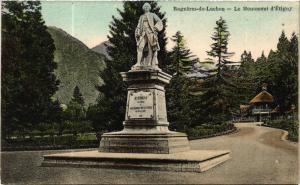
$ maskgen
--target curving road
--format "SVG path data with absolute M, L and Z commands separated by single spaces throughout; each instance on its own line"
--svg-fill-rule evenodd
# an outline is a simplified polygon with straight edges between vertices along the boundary
M 10 183 L 43 184 L 47 183 L 64 184 L 100 184 L 104 183 L 109 184 L 140 184 L 144 183 L 159 184 L 164 184 L 168 183 L 173 184 L 206 184 L 215 183 L 222 184 L 226 183 L 235 184 L 264 184 L 268 183 L 277 184 L 299 184 L 298 165 L 298 144 L 282 140 L 283 130 L 257 126 L 253 123 L 237 123 L 239 131 L 229 135 L 206 139 L 190 141 L 192 149 L 230 149 L 232 159 L 218 166 L 203 173 L 161 172 L 149 171 L 125 170 L 82 168 L 63 168 L 39 167 L 43 154 L 57 153 L 58 151 L 13 152 L 1 152 L 1 180 L 3 184 Z

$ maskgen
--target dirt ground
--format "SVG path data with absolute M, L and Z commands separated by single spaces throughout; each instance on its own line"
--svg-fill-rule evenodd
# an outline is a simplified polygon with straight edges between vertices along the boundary
M 84 168 L 50 167 L 41 167 L 42 155 L 67 151 L 45 151 L 23 152 L 1 152 L 1 184 L 13 183 L 32 184 L 126 184 L 141 184 L 145 183 L 149 184 L 208 184 L 215 183 L 222 184 L 226 183 L 235 184 L 264 184 L 268 183 L 277 184 L 299 184 L 298 165 L 298 144 L 287 141 L 281 141 L 283 130 L 257 126 L 252 123 L 240 123 L 236 125 L 240 131 L 233 134 L 205 139 L 190 141 L 191 149 L 227 149 L 231 150 L 231 159 L 224 163 L 203 173 L 162 172 L 152 171 L 126 170 L 106 169 Z

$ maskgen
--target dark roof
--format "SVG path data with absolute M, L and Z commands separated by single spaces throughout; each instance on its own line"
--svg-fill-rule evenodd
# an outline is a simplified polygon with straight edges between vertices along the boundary
M 272 95 L 266 91 L 265 90 L 261 92 L 254 97 L 250 102 L 250 104 L 259 103 L 272 103 L 274 100 Z

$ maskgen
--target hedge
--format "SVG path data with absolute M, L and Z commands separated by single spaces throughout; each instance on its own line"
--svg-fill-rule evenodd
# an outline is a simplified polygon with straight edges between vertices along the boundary
M 200 126 L 198 126 L 194 128 L 190 128 L 185 131 L 187 134 L 189 139 L 199 139 L 204 138 L 211 137 L 219 135 L 226 134 L 230 132 L 235 131 L 236 129 L 233 123 L 229 122 L 224 122 L 226 123 L 218 124 L 204 124 Z
M 84 135 L 79 135 L 75 136 L 73 135 L 51 136 L 41 137 L 19 138 L 6 140 L 2 141 L 2 150 L 33 150 L 54 149 L 61 149 L 82 148 L 91 148 L 98 147 L 99 145 L 99 140 L 97 140 L 96 135 L 97 134 L 82 134 Z
M 273 120 L 267 121 L 264 123 L 265 125 L 270 127 L 282 129 L 288 131 L 288 139 L 295 142 L 298 142 L 298 134 L 299 125 L 298 121 L 292 120 L 280 119 L 278 120 Z

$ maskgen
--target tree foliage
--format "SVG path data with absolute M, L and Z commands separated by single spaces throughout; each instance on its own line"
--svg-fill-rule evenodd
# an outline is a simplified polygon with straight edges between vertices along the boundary
M 240 101 L 241 104 L 246 104 L 248 103 L 250 98 L 252 98 L 255 94 L 256 88 L 256 78 L 255 74 L 256 68 L 255 61 L 252 57 L 252 55 L 250 51 L 248 52 L 245 50 L 241 56 L 240 62 L 240 66 L 238 70 L 238 80 L 237 78 L 239 88 L 242 89 L 241 95 L 240 98 L 241 98 Z
M 123 10 L 118 9 L 119 17 L 112 16 L 112 21 L 109 27 L 110 29 L 110 34 L 108 37 L 110 43 L 107 47 L 108 53 L 111 58 L 106 60 L 106 69 L 100 73 L 101 78 L 103 79 L 105 84 L 97 88 L 102 93 L 97 102 L 97 106 L 88 110 L 99 111 L 98 116 L 94 114 L 93 118 L 94 126 L 97 120 L 102 120 L 101 124 L 108 124 L 108 130 L 120 130 L 122 127 L 122 122 L 125 116 L 126 96 L 126 87 L 121 77 L 120 72 L 127 72 L 136 62 L 137 48 L 135 38 L 135 30 L 140 16 L 144 13 L 142 7 L 145 2 L 132 2 L 126 1 L 123 5 Z M 156 2 L 151 1 L 150 3 L 152 12 L 158 15 L 163 21 L 164 28 L 158 35 L 158 39 L 160 47 L 158 54 L 159 65 L 163 70 L 167 64 L 167 58 L 165 46 L 166 46 L 166 38 L 165 34 L 166 24 L 165 14 L 161 12 L 159 7 Z
M 181 75 L 190 73 L 193 68 L 194 65 L 197 60 L 195 59 L 195 55 L 192 55 L 191 51 L 190 53 L 190 49 L 187 49 L 186 44 L 183 34 L 179 31 L 178 30 L 174 36 L 173 35 L 171 40 L 174 42 L 175 42 L 175 46 L 173 47 L 171 52 L 169 53 L 170 57 L 170 64 L 168 67 L 168 72 L 172 74 L 173 75 Z
M 85 104 L 85 103 L 82 93 L 81 94 L 80 90 L 78 86 L 75 86 L 73 93 L 73 96 L 71 100 L 72 101 L 76 102 L 82 106 L 86 105 Z
M 256 60 L 256 73 L 258 85 L 260 85 L 263 83 L 268 83 L 268 91 L 273 95 L 275 99 L 275 103 L 280 106 L 280 111 L 283 112 L 290 110 L 292 104 L 297 105 L 298 90 L 298 38 L 294 32 L 290 40 L 285 36 L 285 32 L 283 30 L 279 38 L 276 51 L 271 50 L 267 58 L 262 53 L 262 56 Z
M 230 119 L 231 115 L 236 111 L 238 102 L 236 101 L 237 97 L 236 96 L 238 91 L 235 78 L 236 76 L 236 71 L 230 69 L 229 64 L 232 64 L 233 62 L 229 60 L 234 53 L 228 51 L 228 42 L 230 34 L 225 20 L 221 17 L 216 23 L 215 31 L 212 36 L 213 44 L 211 44 L 211 50 L 206 53 L 212 58 L 208 58 L 208 62 L 212 62 L 215 64 L 215 68 L 211 70 L 209 76 L 205 79 L 204 86 L 205 90 L 203 96 L 197 101 L 201 101 L 202 111 L 206 116 L 203 122 L 216 123 L 221 123 Z
M 216 23 L 215 31 L 212 36 L 211 39 L 214 41 L 211 45 L 211 50 L 206 52 L 208 55 L 213 58 L 208 58 L 209 61 L 213 61 L 216 65 L 215 73 L 216 72 L 217 79 L 222 78 L 223 78 L 224 73 L 228 67 L 228 63 L 229 64 L 233 63 L 229 59 L 234 53 L 228 51 L 228 42 L 230 34 L 225 20 L 221 17 L 220 18 Z M 216 61 L 212 60 L 216 58 Z
M 2 133 L 9 134 L 14 130 L 29 129 L 38 123 L 50 121 L 52 109 L 59 111 L 59 107 L 54 105 L 51 98 L 58 88 L 58 81 L 53 73 L 54 69 L 56 68 L 56 64 L 53 60 L 55 47 L 52 39 L 50 35 L 47 31 L 41 13 L 41 6 L 39 1 L 6 1 L 2 3 L 2 76 L 1 80 L 2 88 L 2 96 L 1 101 L 2 107 Z
M 182 75 L 175 75 L 171 80 L 169 86 L 166 90 L 167 110 L 168 120 L 170 123 L 170 128 L 173 129 L 180 130 L 184 130 L 189 126 L 190 122 L 189 120 L 192 115 L 189 111 L 190 96 L 189 93 L 189 84 L 190 82 L 188 78 Z
M 84 105 L 84 100 L 79 88 L 78 89 L 78 86 L 74 87 L 73 96 L 67 106 L 67 108 L 65 111 L 65 117 L 67 120 L 76 121 L 81 121 L 85 120 L 86 116 L 86 111 Z
M 170 84 L 166 90 L 167 106 L 168 119 L 171 124 L 171 129 L 184 130 L 189 127 L 191 122 L 190 118 L 194 116 L 192 112 L 189 107 L 190 101 L 191 101 L 190 90 L 192 83 L 191 79 L 189 79 L 188 74 L 192 72 L 194 65 L 199 60 L 195 58 L 187 47 L 184 37 L 182 33 L 178 31 L 172 38 L 172 41 L 175 42 L 175 46 L 172 49 L 169 54 L 171 63 L 169 64 L 168 69 L 169 73 L 173 74 L 173 78 L 171 80 Z

